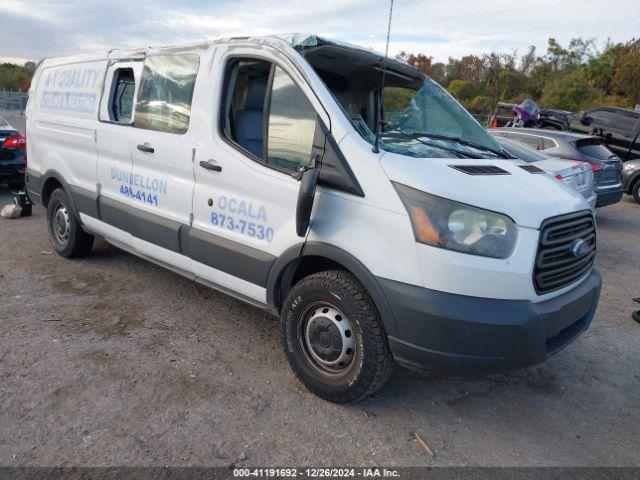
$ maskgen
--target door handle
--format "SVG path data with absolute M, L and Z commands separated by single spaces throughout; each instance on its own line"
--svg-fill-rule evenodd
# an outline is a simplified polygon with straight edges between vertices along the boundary
M 221 172 L 223 168 L 219 165 L 217 165 L 213 159 L 209 159 L 208 161 L 200 161 L 199 164 L 202 168 L 213 171 L 217 172 Z
M 143 143 L 145 144 L 141 144 L 137 145 L 137 149 L 140 151 L 148 153 L 154 153 L 154 148 L 150 145 L 147 143 Z

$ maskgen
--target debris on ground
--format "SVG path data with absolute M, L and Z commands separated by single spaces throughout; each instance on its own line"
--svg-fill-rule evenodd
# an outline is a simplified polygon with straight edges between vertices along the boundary
M 413 435 L 415 439 L 418 443 L 425 451 L 428 455 L 433 457 L 434 455 L 433 451 L 431 449 L 427 443 L 417 432 L 413 432 Z
M 0 217 L 8 219 L 12 219 L 19 218 L 22 213 L 22 209 L 15 204 L 9 204 L 4 206 L 0 212 Z

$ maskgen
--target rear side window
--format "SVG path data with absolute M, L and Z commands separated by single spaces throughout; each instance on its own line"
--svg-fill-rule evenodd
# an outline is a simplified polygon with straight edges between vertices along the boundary
M 590 126 L 609 127 L 613 127 L 616 121 L 616 117 L 615 113 L 610 111 L 604 110 L 594 110 L 588 116 L 593 120 Z
M 558 147 L 558 144 L 553 139 L 544 137 L 544 138 L 540 139 L 542 140 L 542 146 L 541 150 L 545 150 L 553 148 Z
M 532 135 L 527 134 L 511 133 L 508 137 L 520 142 L 534 149 L 539 150 L 541 149 L 541 143 L 540 138 Z
M 145 61 L 140 88 L 136 105 L 135 122 L 135 127 L 144 129 L 153 130 L 176 134 L 183 134 L 187 132 L 189 126 L 192 98 L 199 65 L 199 56 L 191 54 L 185 55 L 161 55 L 148 57 Z
M 615 127 L 620 130 L 631 133 L 631 132 L 635 132 L 637 128 L 640 128 L 640 116 L 632 116 L 632 114 L 619 114 L 617 120 Z
M 120 123 L 130 123 L 132 115 L 135 89 L 135 82 L 134 73 L 132 68 L 122 68 L 114 71 L 114 83 L 113 92 L 109 107 L 109 111 L 111 120 Z
M 578 141 L 576 144 L 577 149 L 583 154 L 596 159 L 601 160 L 607 160 L 616 156 L 604 145 L 600 142 L 588 139 L 585 141 Z
M 549 158 L 544 154 L 543 154 L 538 151 L 531 148 L 520 142 L 515 140 L 510 140 L 498 141 L 509 153 L 522 160 L 526 162 L 530 163 L 538 161 L 546 160 Z

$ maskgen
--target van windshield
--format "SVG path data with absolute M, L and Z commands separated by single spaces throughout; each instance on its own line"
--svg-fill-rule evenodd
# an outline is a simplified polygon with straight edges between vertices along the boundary
M 380 56 L 371 52 L 329 43 L 313 47 L 303 51 L 303 56 L 315 70 L 348 116 L 356 129 L 370 143 L 374 142 L 379 107 L 382 114 L 381 149 L 404 155 L 419 157 L 444 158 L 458 157 L 487 158 L 504 157 L 502 149 L 486 130 L 443 88 L 435 82 L 410 66 L 394 60 L 389 61 L 382 93 L 382 103 L 380 107 L 379 95 L 382 72 Z

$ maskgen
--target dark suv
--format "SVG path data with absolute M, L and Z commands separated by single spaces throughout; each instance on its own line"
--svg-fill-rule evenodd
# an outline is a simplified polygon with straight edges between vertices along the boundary
M 622 159 L 626 160 L 640 158 L 640 113 L 616 107 L 595 107 L 576 114 L 573 118 L 569 127 L 571 131 L 600 136 L 604 138 L 608 147 Z
M 0 183 L 7 183 L 11 189 L 20 189 L 24 187 L 24 174 L 26 166 L 26 138 L 17 130 L 0 117 Z
M 522 128 L 499 128 L 489 130 L 493 134 L 516 140 L 544 153 L 550 156 L 572 160 L 588 162 L 594 171 L 594 189 L 597 195 L 596 208 L 616 203 L 622 198 L 623 192 L 621 177 L 622 161 L 604 145 L 604 140 L 597 136 L 590 136 L 569 132 L 542 129 Z

